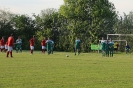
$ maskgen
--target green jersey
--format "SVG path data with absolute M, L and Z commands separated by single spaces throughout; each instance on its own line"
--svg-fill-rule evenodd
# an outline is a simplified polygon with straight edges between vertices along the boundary
M 51 45 L 52 41 L 51 40 L 47 40 L 46 43 L 47 49 L 50 49 L 52 44 Z
M 76 40 L 75 43 L 75 48 L 78 49 L 80 48 L 80 40 Z
M 22 39 L 17 39 L 16 42 L 16 47 L 20 48 L 22 44 Z
M 105 50 L 106 48 L 106 44 L 104 40 L 102 43 L 101 41 L 102 50 Z
M 16 44 L 22 44 L 22 39 L 17 39 L 16 42 Z
M 106 51 L 110 50 L 109 49 L 109 43 L 106 43 L 105 48 Z
M 54 46 L 54 43 L 51 39 L 51 48 L 55 47 Z
M 114 50 L 114 42 L 109 42 L 109 50 Z

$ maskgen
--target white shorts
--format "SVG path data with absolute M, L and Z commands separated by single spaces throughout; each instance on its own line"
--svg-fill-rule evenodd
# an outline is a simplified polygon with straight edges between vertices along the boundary
M 42 46 L 42 49 L 46 49 L 46 47 L 44 46 Z
M 12 51 L 13 50 L 12 46 L 8 46 L 8 51 Z
M 9 46 L 5 45 L 5 49 L 8 49 L 8 47 Z
M 30 46 L 30 49 L 33 50 L 34 50 L 34 46 Z
M 3 46 L 1 46 L 1 49 L 6 48 Z

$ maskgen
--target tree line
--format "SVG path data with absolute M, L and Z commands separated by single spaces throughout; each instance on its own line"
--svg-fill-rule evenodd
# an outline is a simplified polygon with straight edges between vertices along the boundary
M 120 33 L 125 34 L 132 34 L 133 30 L 133 23 L 132 25 L 133 19 L 133 12 L 130 12 L 127 16 L 124 12 L 124 16 L 120 16 L 115 9 L 115 7 L 113 3 L 108 1 L 109 0 L 64 0 L 64 4 L 60 6 L 61 7 L 57 10 L 53 8 L 50 8 L 42 10 L 41 11 L 39 15 L 33 14 L 32 17 L 31 17 L 25 14 L 19 15 L 21 14 L 15 14 L 5 9 L 0 9 L 0 37 L 4 36 L 6 41 L 7 39 L 11 33 L 13 33 L 16 40 L 19 35 L 21 37 L 23 41 L 23 45 L 22 46 L 25 50 L 29 49 L 29 39 L 34 35 L 36 36 L 35 49 L 40 51 L 41 47 L 41 40 L 45 37 L 50 37 L 55 43 L 55 45 L 54 50 L 59 51 L 73 51 L 74 47 L 75 39 L 75 37 L 79 37 L 81 41 L 81 48 L 82 52 L 87 52 L 91 51 L 91 47 L 90 49 L 91 44 L 97 44 L 99 40 L 102 36 L 106 38 L 107 33 L 108 34 Z M 130 42 L 128 43 L 132 43 L 132 37 L 126 37 L 126 39 Z

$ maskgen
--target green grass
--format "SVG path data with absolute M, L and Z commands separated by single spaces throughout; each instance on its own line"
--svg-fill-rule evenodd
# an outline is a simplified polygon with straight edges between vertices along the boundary
M 125 53 L 119 54 L 115 54 L 114 57 L 102 57 L 102 55 L 97 53 L 82 53 L 78 56 L 74 56 L 74 53 L 66 52 L 56 52 L 52 55 L 42 54 L 36 51 L 35 50 L 34 55 L 30 55 L 30 53 L 25 51 L 22 53 L 15 53 L 15 50 L 13 53 L 14 58 L 6 58 L 6 53 L 0 53 L 0 88 L 133 88 L 133 55 L 126 55 Z M 66 54 L 70 55 L 68 56 L 70 57 L 66 57 Z

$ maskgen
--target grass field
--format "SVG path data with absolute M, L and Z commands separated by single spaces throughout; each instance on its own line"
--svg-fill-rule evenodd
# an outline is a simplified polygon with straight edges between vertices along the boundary
M 95 53 L 82 53 L 78 56 L 74 56 L 74 53 L 66 52 L 55 52 L 53 55 L 41 54 L 41 52 L 37 51 L 34 52 L 34 55 L 30 55 L 30 53 L 26 51 L 22 53 L 15 53 L 15 50 L 13 53 L 14 58 L 6 58 L 6 54 L 4 53 L 0 53 L 0 88 L 133 88 L 133 54 L 127 55 L 125 53 L 119 54 L 115 54 L 114 57 L 102 57 L 101 54 Z M 70 55 L 68 56 L 70 57 L 66 57 L 66 54 Z

